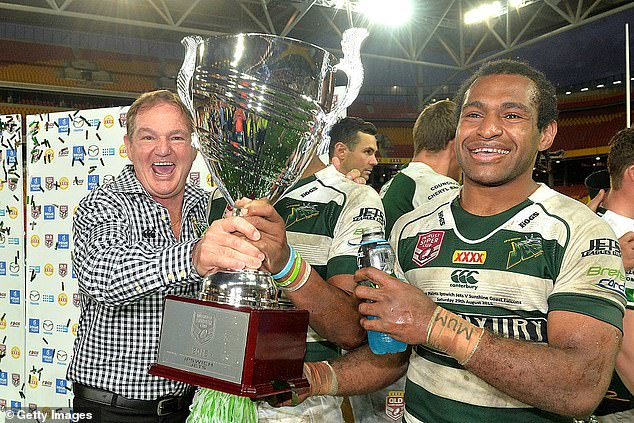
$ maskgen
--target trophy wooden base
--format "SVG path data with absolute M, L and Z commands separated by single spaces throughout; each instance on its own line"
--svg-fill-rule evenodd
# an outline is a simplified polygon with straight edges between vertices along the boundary
M 308 326 L 308 311 L 292 309 L 271 309 L 231 305 L 186 297 L 166 296 L 158 359 L 149 369 L 150 374 L 228 393 L 255 399 L 288 392 L 294 389 L 309 387 L 308 381 L 302 377 L 304 355 L 306 350 L 306 334 Z

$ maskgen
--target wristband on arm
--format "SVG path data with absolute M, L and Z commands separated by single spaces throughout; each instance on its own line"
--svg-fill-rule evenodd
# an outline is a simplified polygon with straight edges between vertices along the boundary
M 471 358 L 478 347 L 485 330 L 469 322 L 455 314 L 439 306 L 437 306 L 428 324 L 425 344 L 437 350 L 448 354 L 457 360 L 459 364 L 464 366 Z
M 333 396 L 337 394 L 338 384 L 336 374 L 330 364 L 326 361 L 322 361 L 318 362 L 310 362 L 304 363 L 303 375 L 309 381 L 310 387 L 310 396 L 328 395 Z
M 289 258 L 286 264 L 283 269 L 279 272 L 271 276 L 275 279 L 275 280 L 284 278 L 289 272 L 292 268 L 293 265 L 296 260 L 296 252 L 294 248 L 290 245 L 289 244 L 290 255 L 289 253 Z

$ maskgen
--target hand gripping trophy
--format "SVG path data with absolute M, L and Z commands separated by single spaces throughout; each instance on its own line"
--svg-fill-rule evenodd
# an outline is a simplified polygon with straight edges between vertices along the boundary
M 192 114 L 197 129 L 191 140 L 203 157 L 217 186 L 237 216 L 241 211 L 235 208 L 235 198 L 266 198 L 274 204 L 300 176 L 314 154 L 327 140 L 326 134 L 341 112 L 357 98 L 363 80 L 363 69 L 360 58 L 360 45 L 369 33 L 362 28 L 352 28 L 344 32 L 342 42 L 343 59 L 338 63 L 332 54 L 314 45 L 288 38 L 262 34 L 243 34 L 203 38 L 190 35 L 181 40 L 187 51 L 177 81 L 179 95 Z M 269 273 L 256 270 L 227 271 L 207 277 L 198 298 L 170 296 L 166 297 L 158 360 L 150 369 L 150 373 L 246 398 L 256 399 L 308 386 L 302 375 L 309 312 L 278 304 L 276 290 Z M 344 96 L 332 107 L 336 71 L 346 72 L 347 86 Z

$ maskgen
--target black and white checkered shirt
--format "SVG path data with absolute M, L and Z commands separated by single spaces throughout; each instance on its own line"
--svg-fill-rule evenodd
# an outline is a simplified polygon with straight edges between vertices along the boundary
M 204 222 L 208 193 L 199 188 L 187 185 L 185 189 L 180 240 L 176 239 L 171 229 L 168 211 L 151 198 L 135 176 L 133 169 L 129 164 L 113 182 L 92 192 L 81 201 L 74 217 L 73 237 L 74 243 L 73 266 L 78 278 L 81 297 L 81 310 L 78 334 L 74 346 L 74 352 L 67 374 L 69 380 L 116 393 L 132 399 L 152 400 L 168 394 L 181 395 L 188 385 L 147 374 L 148 367 L 156 361 L 164 300 L 166 294 L 193 295 L 199 291 L 201 279 L 194 270 L 191 257 L 193 245 L 196 239 L 193 221 Z

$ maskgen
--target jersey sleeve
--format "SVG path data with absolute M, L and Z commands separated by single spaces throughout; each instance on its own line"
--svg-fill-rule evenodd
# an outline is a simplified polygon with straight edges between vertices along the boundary
M 549 311 L 556 310 L 569 311 L 588 315 L 611 324 L 622 330 L 626 291 L 626 279 L 619 244 L 614 233 L 607 223 L 601 219 L 592 217 L 580 223 L 572 225 L 570 230 L 571 236 L 565 249 L 560 271 L 548 299 Z
M 357 269 L 356 257 L 363 229 L 378 228 L 385 230 L 385 213 L 379 195 L 370 186 L 359 185 L 357 189 L 350 192 L 335 227 L 332 245 L 328 255 L 327 278 L 339 274 L 353 274 Z

